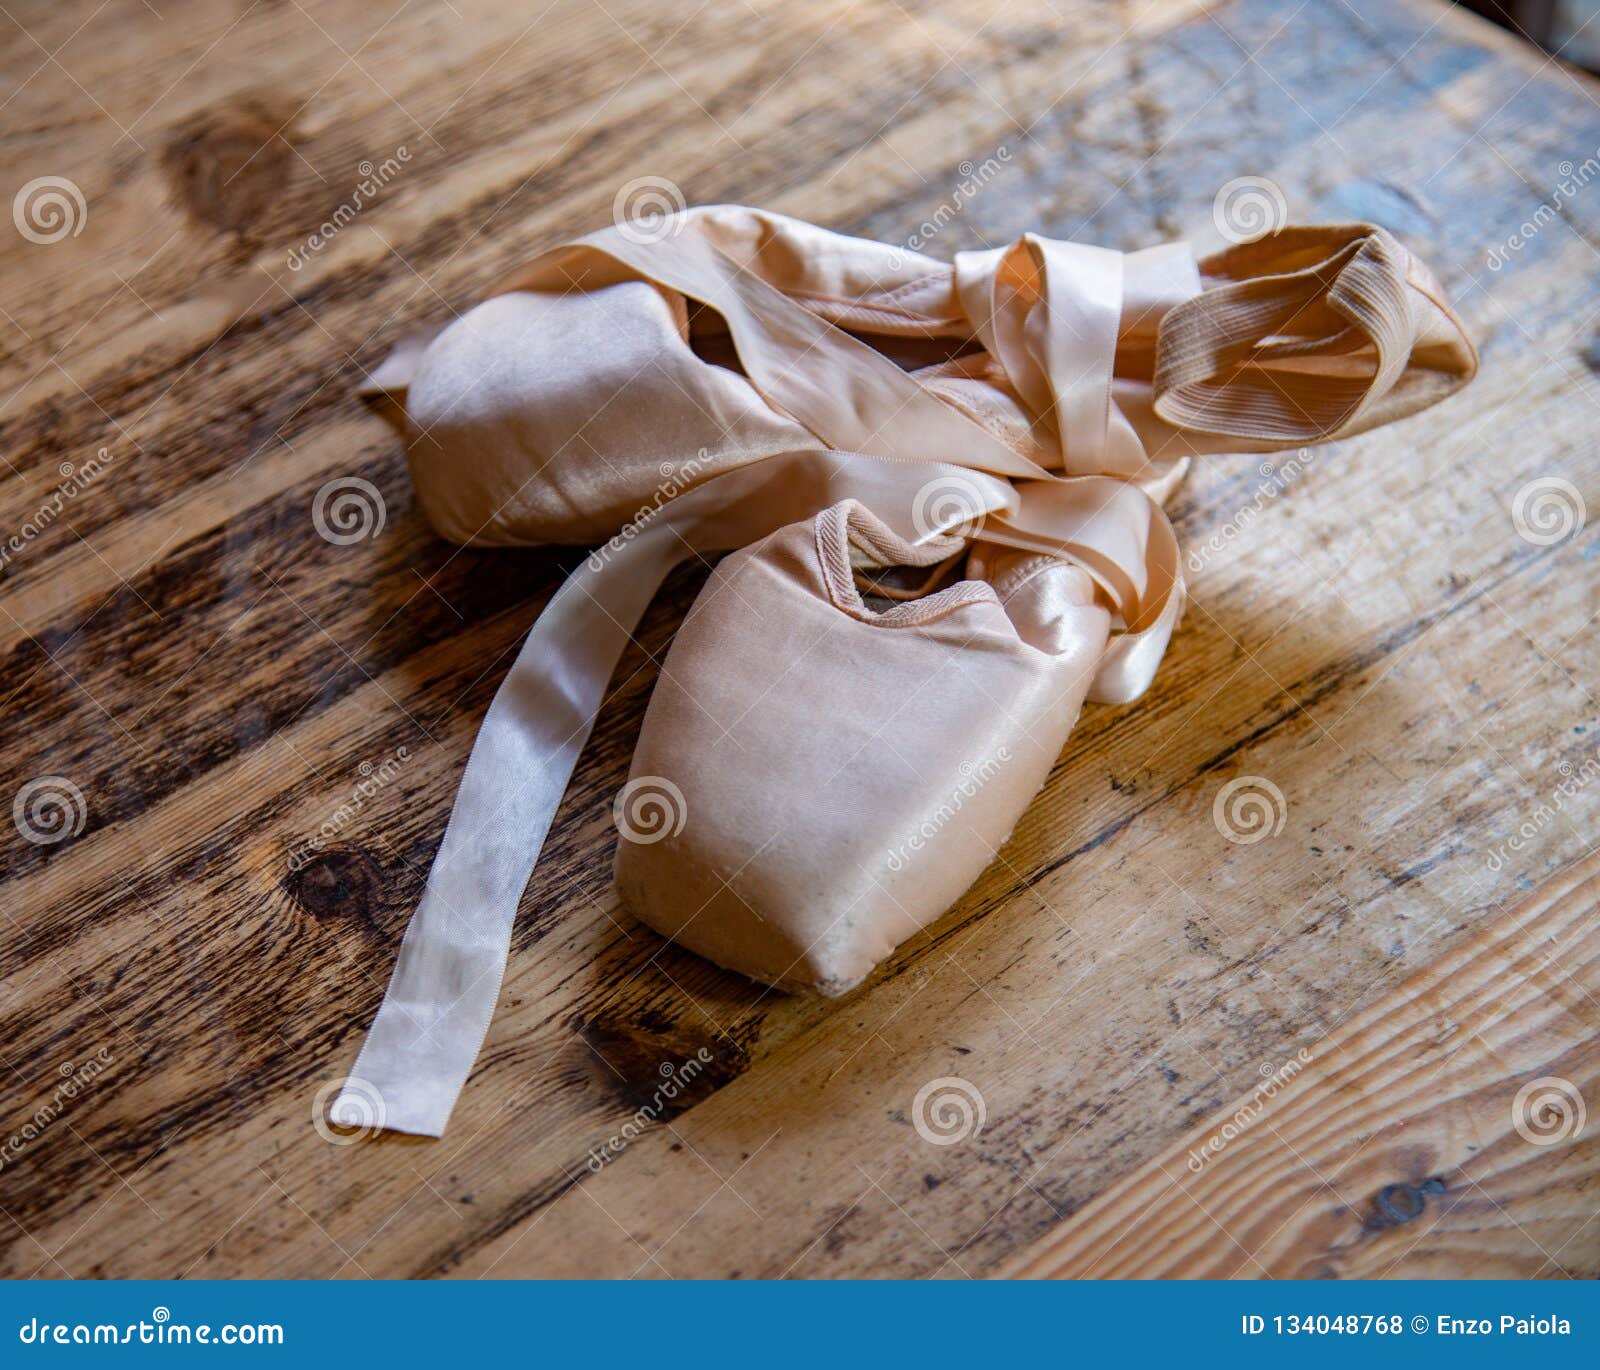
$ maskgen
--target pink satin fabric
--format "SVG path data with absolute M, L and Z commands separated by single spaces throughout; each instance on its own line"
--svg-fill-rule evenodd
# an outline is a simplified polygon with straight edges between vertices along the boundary
M 949 909 L 990 861 L 1050 772 L 1074 724 L 1104 652 L 1111 619 L 1090 576 L 1064 558 L 987 546 L 968 560 L 967 576 L 933 593 L 882 608 L 868 605 L 854 579 L 860 566 L 926 566 L 967 548 L 961 537 L 907 543 L 853 499 L 785 528 L 721 561 L 677 635 L 654 691 L 634 757 L 630 786 L 661 786 L 662 826 L 639 833 L 624 823 L 616 861 L 617 888 L 628 908 L 655 931 L 727 967 L 774 986 L 839 995 L 854 987 L 901 942 Z

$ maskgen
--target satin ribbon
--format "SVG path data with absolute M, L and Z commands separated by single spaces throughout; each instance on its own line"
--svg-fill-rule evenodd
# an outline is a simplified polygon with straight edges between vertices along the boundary
M 608 258 L 619 279 L 642 277 L 708 305 L 725 319 L 749 381 L 767 401 L 817 435 L 818 448 L 766 458 L 699 484 L 648 514 L 572 574 L 533 626 L 481 726 L 421 902 L 407 929 L 391 984 L 330 1120 L 350 1127 L 372 1124 L 374 1098 L 389 1130 L 440 1136 L 486 1035 L 504 973 L 516 910 L 622 651 L 665 575 L 687 557 L 736 548 L 849 496 L 859 500 L 909 541 L 957 530 L 992 542 L 1060 555 L 1081 565 L 1105 591 L 1119 623 L 1088 697 L 1118 703 L 1138 698 L 1152 679 L 1184 604 L 1176 540 L 1157 499 L 1182 473 L 1155 470 L 1113 400 L 1113 371 L 1125 297 L 1134 288 L 1166 305 L 1199 292 L 1193 258 L 1180 244 L 1129 255 L 1029 236 L 1005 250 L 957 255 L 954 287 L 971 326 L 1024 401 L 1058 434 L 1063 471 L 1048 470 L 1018 452 L 869 346 L 806 309 L 738 260 L 712 219 L 691 217 L 681 232 L 657 242 L 638 242 L 609 229 L 564 250 Z M 501 286 L 515 290 L 540 281 L 540 271 L 574 274 L 560 250 Z M 403 385 L 416 353 L 398 352 L 377 378 L 381 385 Z M 947 517 L 930 519 L 929 490 L 959 490 Z

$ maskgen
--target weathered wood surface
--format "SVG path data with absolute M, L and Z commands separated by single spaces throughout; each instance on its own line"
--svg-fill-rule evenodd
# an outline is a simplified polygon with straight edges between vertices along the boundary
M 1463 15 L 1420 1 L 965 5 L 612 3 L 217 6 L 8 6 L 0 163 L 8 195 L 39 176 L 68 177 L 84 194 L 82 233 L 45 244 L 0 231 L 0 537 L 19 536 L 0 579 L 0 800 L 41 776 L 65 776 L 84 797 L 82 832 L 50 846 L 0 831 L 0 1271 L 52 1275 L 991 1274 L 1064 1221 L 1069 1253 L 1119 1239 L 1073 1223 L 1147 1193 L 1148 1167 L 1277 1065 L 1360 1023 L 1416 972 L 1443 965 L 1589 848 L 1597 809 L 1592 527 L 1543 545 L 1518 535 L 1510 509 L 1528 482 L 1558 476 L 1600 508 L 1595 376 L 1600 124 L 1593 85 Z M 1136 707 L 1090 709 L 1042 797 L 969 897 L 858 994 L 832 1007 L 763 993 L 632 926 L 609 890 L 610 810 L 660 655 L 700 576 L 675 578 L 631 650 L 523 907 L 500 1012 L 448 1138 L 331 1146 L 312 1126 L 313 1096 L 350 1065 L 431 858 L 475 727 L 514 648 L 574 554 L 459 552 L 433 539 L 412 508 L 400 449 L 350 388 L 410 326 L 458 311 L 503 270 L 559 235 L 607 221 L 616 188 L 641 174 L 671 178 L 691 201 L 743 200 L 900 241 L 959 197 L 963 210 L 926 245 L 941 254 L 1034 230 L 1132 247 L 1184 232 L 1210 242 L 1216 187 L 1239 174 L 1271 177 L 1297 217 L 1378 219 L 1421 248 L 1483 344 L 1483 376 L 1446 407 L 1263 477 L 1255 460 L 1214 459 L 1196 471 L 1175 512 L 1189 547 L 1239 531 L 1192 574 L 1192 607 L 1154 691 Z M 1516 1152 L 1495 1109 L 1525 1076 L 1566 1076 L 1599 1109 L 1591 1057 L 1563 1053 L 1457 1053 L 1407 1123 L 1408 1098 L 1307 1115 L 1371 1191 L 1422 1176 L 1424 1147 L 1361 1149 L 1449 1111 L 1496 1120 L 1476 1210 L 1451 1187 L 1407 1228 L 1429 1273 L 1600 1274 L 1591 1139 Z M 1519 944 L 1503 950 L 1506 1001 L 1595 1024 L 1588 941 L 1554 938 L 1536 972 Z M 335 546 L 312 526 L 316 491 L 346 474 L 372 481 L 387 507 L 380 536 Z M 923 1140 L 912 1101 L 935 1078 L 960 1077 L 983 1097 L 983 1128 L 951 1146 Z M 1248 775 L 1283 794 L 1281 832 L 1236 845 L 1212 821 L 1219 790 Z M 599 1174 L 585 1158 L 624 1128 L 668 1068 L 706 1047 L 715 1064 Z M 1269 1265 L 1342 1240 L 1331 1219 L 1276 1235 L 1242 1219 L 1216 1241 Z M 402 145 L 403 166 L 320 251 L 307 240 Z M 1319 1268 L 1375 1273 L 1391 1246 L 1358 1247 Z M 289 856 L 331 822 L 326 849 L 296 872 Z M 1189 1240 L 1187 1207 L 1156 1196 L 1160 1219 Z M 1001 171 L 961 196 L 963 177 L 1005 148 Z M 1278 1157 L 1249 1170 L 1285 1184 Z
M 1545 883 L 1525 903 L 1440 956 L 1400 986 L 1363 1007 L 1327 1038 L 1286 1061 L 1268 1066 L 1247 1097 L 1206 1121 L 1037 1245 L 1010 1273 L 1026 1277 L 1409 1277 L 1595 1275 L 1592 1229 L 1600 1212 L 1600 1131 L 1587 1125 L 1586 1103 L 1600 1094 L 1600 855 Z

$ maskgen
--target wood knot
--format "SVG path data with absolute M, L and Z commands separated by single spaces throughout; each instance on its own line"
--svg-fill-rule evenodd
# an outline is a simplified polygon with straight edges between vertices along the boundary
M 591 1079 L 617 1093 L 628 1108 L 648 1112 L 654 1121 L 671 1120 L 736 1077 L 748 1066 L 749 1055 L 746 1043 L 676 1021 L 664 1013 L 645 1007 L 629 1013 L 625 1010 L 579 1025 L 578 1036 L 588 1048 Z
M 286 883 L 289 895 L 311 916 L 320 920 L 357 918 L 369 924 L 375 923 L 374 910 L 382 904 L 380 896 L 382 873 L 374 860 L 362 849 L 342 846 L 318 850 L 292 869 Z
M 1403 1225 L 1420 1217 L 1425 1209 L 1428 1196 L 1442 1194 L 1447 1187 L 1440 1177 L 1431 1177 L 1416 1185 L 1400 1182 L 1387 1185 L 1374 1196 L 1373 1209 L 1365 1224 L 1370 1229 L 1381 1229 Z
M 298 108 L 298 103 L 250 96 L 228 109 L 207 111 L 178 131 L 169 143 L 163 159 L 180 203 L 197 222 L 248 237 L 278 204 L 288 180 L 293 153 L 291 125 Z

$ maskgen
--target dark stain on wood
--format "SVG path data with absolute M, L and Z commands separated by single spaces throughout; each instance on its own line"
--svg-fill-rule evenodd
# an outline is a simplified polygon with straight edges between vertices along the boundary
M 376 862 L 362 848 L 339 846 L 317 851 L 291 870 L 285 881 L 285 887 L 297 904 L 318 921 L 346 920 L 371 925 L 377 923 L 374 914 L 379 901 L 383 875 Z
M 1370 1211 L 1365 1217 L 1363 1225 L 1368 1230 L 1382 1230 L 1411 1223 L 1421 1216 L 1426 1209 L 1428 1197 L 1443 1194 L 1447 1188 L 1444 1179 L 1434 1176 L 1415 1184 L 1402 1181 L 1386 1185 L 1373 1196 Z
M 668 1121 L 684 1112 L 745 1071 L 750 1059 L 749 1042 L 681 1023 L 661 1011 L 647 1008 L 625 1016 L 604 1016 L 578 1025 L 577 1034 L 592 1056 L 592 1077 L 598 1084 L 620 1095 L 621 1102 L 632 1111 L 648 1110 L 653 1121 Z
M 242 98 L 228 108 L 203 112 L 171 137 L 163 161 L 180 205 L 198 223 L 245 237 L 256 237 L 289 182 L 294 156 L 292 126 L 301 102 L 288 97 L 256 94 Z

